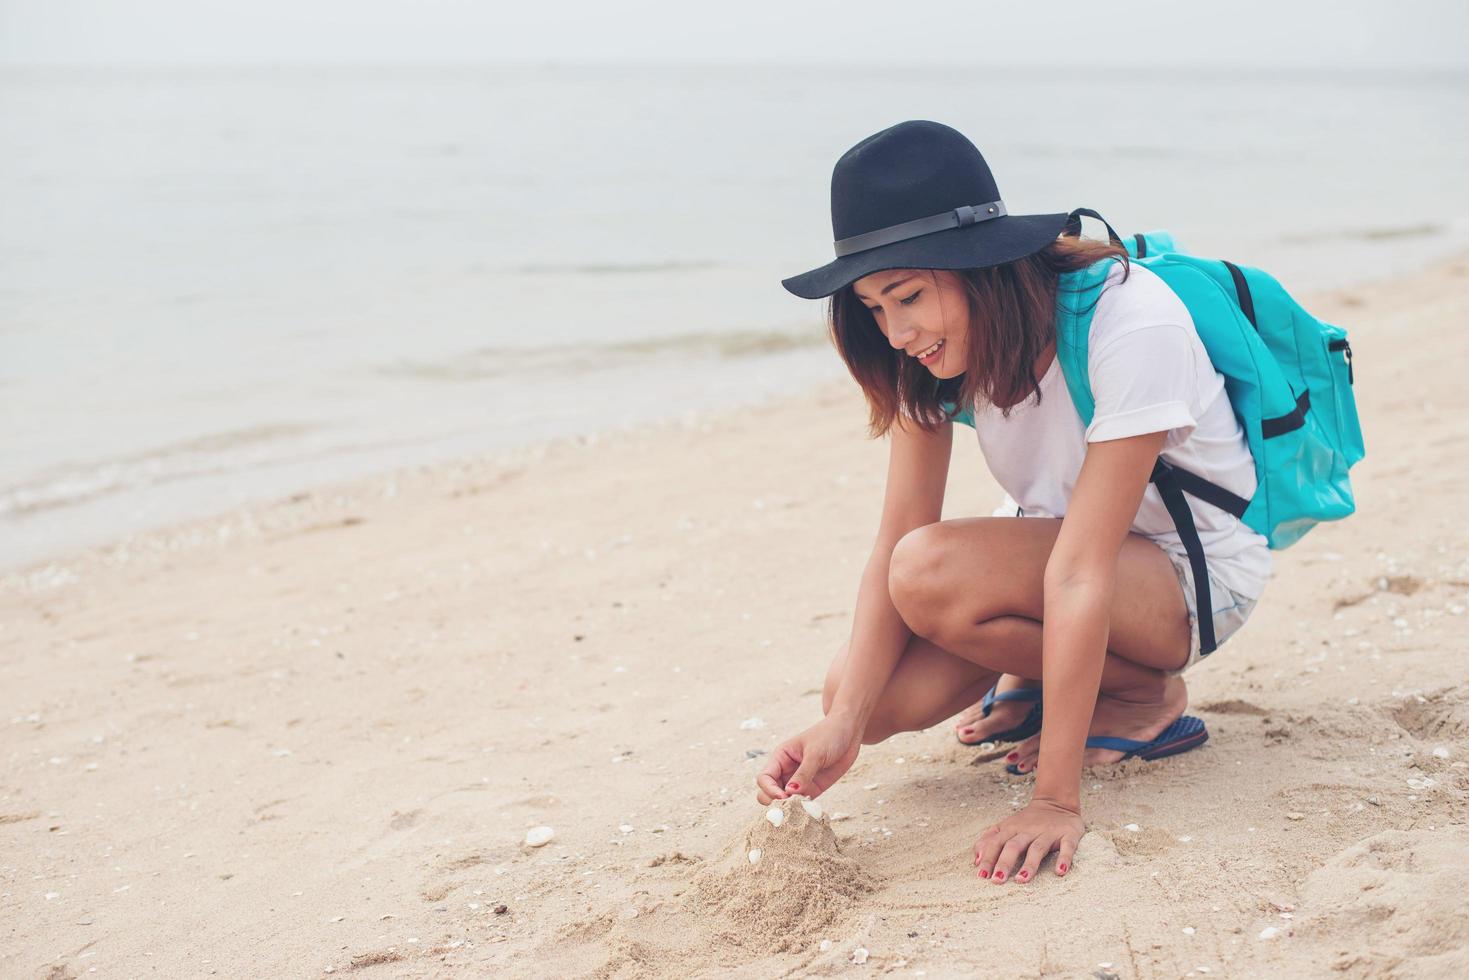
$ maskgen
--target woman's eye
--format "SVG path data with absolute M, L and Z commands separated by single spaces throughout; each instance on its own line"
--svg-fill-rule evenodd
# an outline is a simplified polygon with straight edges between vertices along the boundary
M 899 301 L 904 305 L 912 305 L 921 294 L 922 290 L 921 289 L 908 297 Z

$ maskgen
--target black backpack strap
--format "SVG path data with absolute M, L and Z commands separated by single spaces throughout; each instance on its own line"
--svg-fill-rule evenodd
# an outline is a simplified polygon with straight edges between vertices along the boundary
M 1242 519 L 1250 501 L 1187 470 L 1169 465 L 1169 467 L 1180 489 L 1198 499 L 1213 505 L 1238 519 Z
M 1110 224 L 1095 210 L 1087 208 L 1079 208 L 1070 212 L 1066 223 L 1063 229 L 1064 234 L 1075 237 L 1079 236 L 1081 231 L 1081 216 L 1090 217 L 1099 221 L 1106 227 L 1110 241 L 1120 246 L 1123 244 L 1120 237 Z
M 1156 462 L 1150 480 L 1158 489 L 1183 544 L 1190 564 L 1196 592 L 1197 616 L 1201 655 L 1207 656 L 1216 650 L 1210 587 L 1203 548 L 1178 475 L 1186 471 L 1177 470 L 1160 458 Z
M 1251 291 L 1241 269 L 1233 263 L 1226 261 L 1222 262 L 1228 271 L 1236 289 L 1237 299 L 1243 313 L 1258 332 L 1258 328 Z

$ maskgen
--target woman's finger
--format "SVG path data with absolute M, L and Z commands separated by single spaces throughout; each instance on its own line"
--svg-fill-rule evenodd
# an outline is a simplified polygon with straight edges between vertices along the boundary
M 812 796 L 818 795 L 822 788 L 817 785 L 818 777 L 826 761 L 819 752 L 807 752 L 794 773 L 786 783 L 784 788 L 789 792 Z
M 982 837 L 978 845 L 979 853 L 977 864 L 979 877 L 989 879 L 1002 849 L 1008 838 L 1006 834 L 996 828 L 997 832 Z
M 783 745 L 776 749 L 757 780 L 757 784 L 765 788 L 773 798 L 782 799 L 787 795 L 782 788 L 791 772 L 796 768 L 799 762 L 799 754 L 792 752 L 787 746 Z
M 1056 842 L 1054 837 L 1048 835 L 1035 838 L 1028 848 L 1023 866 L 1016 874 L 1016 880 L 1023 883 L 1028 882 L 1033 879 L 1046 855 L 1054 849 Z
M 763 805 L 767 805 L 774 799 L 779 798 L 780 792 L 778 785 L 772 777 L 767 773 L 762 772 L 756 779 L 758 792 L 757 799 Z
M 995 883 L 1003 883 L 1012 872 L 1033 839 L 1030 835 L 1017 834 L 1009 839 L 1001 850 L 990 879 Z
M 1055 871 L 1057 875 L 1065 875 L 1070 871 L 1075 853 L 1079 845 L 1079 838 L 1068 834 L 1061 839 L 1059 846 L 1059 851 Z

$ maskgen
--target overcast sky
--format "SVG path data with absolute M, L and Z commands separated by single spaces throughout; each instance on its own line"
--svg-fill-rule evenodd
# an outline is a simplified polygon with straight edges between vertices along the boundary
M 0 0 L 0 64 L 477 63 L 515 61 L 599 62 L 696 61 L 925 64 L 1124 65 L 1134 68 L 1186 64 L 1336 67 L 1469 68 L 1463 46 L 1469 35 L 1469 5 L 1460 0 L 1233 0 L 1221 4 L 1172 0 L 1049 0 L 1030 4 L 1011 0 L 905 0 L 738 0 L 716 4 L 689 0 L 151 0 Z

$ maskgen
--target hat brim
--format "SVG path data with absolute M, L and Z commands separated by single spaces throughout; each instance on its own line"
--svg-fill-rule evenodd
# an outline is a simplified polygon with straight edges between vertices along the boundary
M 799 298 L 816 299 L 827 297 L 860 278 L 875 272 L 901 268 L 947 269 L 987 268 L 1029 256 L 1039 251 L 1060 235 L 1069 217 L 1068 213 L 1036 215 L 1009 215 L 967 226 L 933 233 L 841 257 L 824 266 L 781 281 L 784 287 Z

